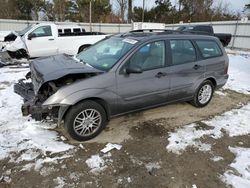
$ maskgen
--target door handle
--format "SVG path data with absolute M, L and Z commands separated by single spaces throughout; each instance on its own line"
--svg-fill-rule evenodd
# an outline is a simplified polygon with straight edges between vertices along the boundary
M 55 39 L 51 38 L 47 40 L 52 41 Z
M 166 74 L 168 73 L 162 72 L 158 72 L 155 76 L 155 77 L 160 78 L 168 75 Z
M 200 65 L 196 65 L 198 64 L 194 65 L 193 69 L 197 70 L 198 69 L 202 66 Z

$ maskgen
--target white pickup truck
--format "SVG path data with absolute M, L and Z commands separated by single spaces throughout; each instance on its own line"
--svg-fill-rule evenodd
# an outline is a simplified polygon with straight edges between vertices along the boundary
M 75 25 L 59 25 L 52 23 L 41 23 L 37 24 L 31 25 L 19 32 L 13 32 L 5 37 L 5 46 L 1 51 L 7 51 L 9 55 L 13 58 L 21 58 L 25 57 L 30 58 L 49 56 L 64 53 L 70 55 L 75 55 L 81 51 L 85 48 L 105 38 L 107 35 L 97 32 L 86 32 L 82 27 Z

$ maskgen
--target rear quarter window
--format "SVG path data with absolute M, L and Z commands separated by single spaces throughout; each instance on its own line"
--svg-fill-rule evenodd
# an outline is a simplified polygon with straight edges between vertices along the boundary
M 203 40 L 197 40 L 196 43 L 204 59 L 205 58 L 211 58 L 216 57 L 224 55 L 223 54 L 220 48 L 216 42 L 215 41 Z

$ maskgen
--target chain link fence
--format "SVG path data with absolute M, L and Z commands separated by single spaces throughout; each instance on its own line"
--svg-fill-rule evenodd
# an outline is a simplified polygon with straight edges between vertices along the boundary
M 215 33 L 228 33 L 232 34 L 232 39 L 228 47 L 233 48 L 241 49 L 250 50 L 250 21 L 242 23 L 241 21 L 227 21 L 223 22 L 203 22 L 191 23 L 192 25 L 195 24 L 208 24 L 213 26 Z M 92 31 L 96 31 L 101 32 L 112 34 L 126 32 L 132 30 L 132 24 L 118 24 L 96 23 L 92 23 Z M 9 31 L 13 30 L 17 31 L 21 30 L 27 26 L 28 25 L 38 23 L 37 21 L 14 20 L 2 19 L 0 19 L 0 31 Z M 63 22 L 62 22 L 54 22 L 57 24 L 70 24 L 68 25 L 76 24 L 83 27 L 88 31 L 90 30 L 90 24 L 88 23 Z M 167 24 L 165 29 L 175 29 L 184 24 Z

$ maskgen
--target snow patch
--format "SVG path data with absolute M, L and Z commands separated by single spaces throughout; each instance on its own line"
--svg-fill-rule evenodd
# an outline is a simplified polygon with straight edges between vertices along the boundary
M 145 164 L 145 166 L 148 172 L 151 172 L 155 169 L 160 169 L 161 167 L 159 163 L 157 162 L 152 162 Z
M 0 83 L 5 83 L 5 87 L 2 89 L 0 89 L 0 135 L 0 160 L 11 156 L 10 153 L 19 153 L 25 151 L 15 162 L 25 161 L 29 161 L 33 160 L 39 156 L 39 153 L 46 155 L 47 152 L 53 153 L 57 153 L 64 152 L 73 148 L 73 146 L 68 144 L 63 143 L 59 138 L 58 133 L 50 129 L 54 128 L 57 125 L 47 123 L 37 122 L 32 119 L 28 117 L 23 117 L 21 113 L 21 106 L 23 102 L 21 98 L 13 92 L 13 86 L 16 81 L 24 77 L 28 70 L 23 68 L 0 68 Z
M 169 143 L 166 148 L 167 150 L 176 154 L 180 154 L 188 147 L 193 147 L 198 149 L 202 151 L 208 151 L 211 149 L 211 145 L 201 142 L 200 139 L 205 136 L 211 137 L 215 139 L 222 138 L 224 130 L 230 137 L 250 134 L 250 128 L 249 124 L 250 120 L 250 102 L 248 104 L 239 109 L 234 109 L 221 115 L 222 116 L 217 116 L 212 119 L 207 121 L 203 121 L 204 125 L 208 125 L 207 129 L 199 129 L 197 124 L 192 124 L 188 125 L 183 128 L 179 129 L 175 132 L 169 134 L 169 138 L 168 139 Z
M 223 91 L 217 90 L 219 91 L 215 91 L 215 93 L 221 96 L 226 96 L 228 94 L 221 92 Z
M 237 136 L 246 135 L 250 133 L 250 128 L 249 124 L 250 120 L 250 103 L 248 103 L 248 104 L 239 109 L 234 109 L 225 113 L 221 116 L 217 116 L 212 119 L 208 121 L 204 121 L 205 124 L 216 127 L 214 129 L 214 130 L 213 134 L 216 135 L 215 131 L 220 131 L 221 133 L 220 135 L 222 135 L 222 133 L 221 131 L 222 129 L 227 132 L 227 133 L 230 137 Z
M 215 156 L 211 158 L 212 161 L 217 162 L 223 160 L 224 158 L 220 156 Z
M 55 188 L 62 188 L 66 185 L 65 180 L 65 178 L 61 177 L 57 177 L 57 178 L 53 180 L 56 184 Z
M 227 89 L 229 89 L 246 94 L 250 94 L 250 75 L 249 77 L 250 71 L 250 57 L 249 55 L 245 56 L 239 55 L 233 55 L 229 54 L 229 71 L 228 69 L 229 78 L 227 84 L 222 88 Z
M 222 178 L 224 182 L 236 188 L 249 188 L 250 186 L 250 148 L 237 148 L 229 147 L 229 150 L 236 155 L 236 157 L 233 163 L 229 164 L 231 165 L 229 166 L 233 168 L 233 170 L 229 170 L 224 173 L 223 178 Z
M 108 167 L 105 164 L 105 163 L 104 159 L 97 154 L 98 155 L 93 155 L 88 159 L 85 161 L 89 168 L 91 168 L 91 171 L 89 171 L 95 174 L 97 174 L 106 169 Z
M 18 163 L 22 161 L 31 161 L 37 158 L 40 154 L 41 153 L 30 150 L 25 151 L 20 157 L 17 157 L 19 158 L 15 161 Z
M 212 133 L 212 130 L 197 130 L 196 127 L 198 125 L 194 124 L 189 124 L 191 125 L 186 126 L 183 128 L 177 130 L 176 132 L 172 133 L 169 134 L 169 138 L 168 139 L 169 143 L 167 147 L 166 147 L 168 151 L 170 151 L 176 154 L 181 154 L 187 147 L 191 146 L 196 148 L 202 151 L 208 151 L 212 148 L 211 147 L 209 144 L 205 144 L 199 141 L 198 139 L 202 138 L 203 136 L 208 135 Z

